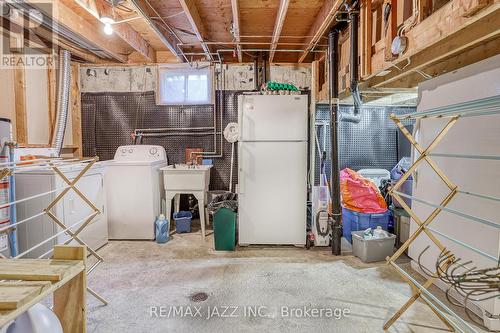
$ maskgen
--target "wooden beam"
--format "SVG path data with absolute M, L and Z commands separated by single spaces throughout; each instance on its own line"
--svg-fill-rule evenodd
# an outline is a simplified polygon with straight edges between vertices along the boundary
M 321 39 L 334 20 L 336 12 L 338 11 L 339 7 L 343 1 L 341 0 L 326 0 L 323 5 L 314 22 L 309 31 L 308 36 L 314 36 L 309 38 L 306 42 L 307 46 L 304 52 L 300 56 L 298 61 L 299 63 L 303 62 L 309 53 L 316 45 Z
M 81 119 L 81 103 L 80 80 L 80 64 L 74 63 L 71 67 L 72 74 L 71 87 L 71 110 L 72 132 L 72 142 L 75 149 L 74 153 L 74 157 L 83 158 L 82 128 Z
M 391 48 L 393 39 L 397 36 L 397 0 L 387 0 L 384 4 L 383 11 L 385 12 L 386 6 L 390 6 L 391 9 L 388 18 L 387 22 L 383 22 L 384 26 L 384 34 L 385 46 L 384 57 L 385 61 L 390 61 L 396 58 L 396 56 L 392 54 L 392 50 Z
M 361 3 L 360 12 L 361 41 L 361 77 L 368 76 L 371 72 L 371 67 L 372 45 L 372 4 L 371 0 L 365 0 Z
M 410 74 L 443 60 L 457 55 L 476 46 L 496 38 L 500 37 L 500 3 L 491 5 L 470 18 L 466 18 L 462 16 L 464 8 L 456 5 L 463 0 L 453 0 L 436 12 L 426 20 L 417 25 L 407 33 L 409 49 L 405 55 L 392 63 L 383 63 L 373 68 L 373 74 L 364 81 L 362 87 L 376 87 L 387 86 L 401 79 Z M 377 76 L 382 70 L 390 70 L 387 74 Z
M 55 64 L 53 64 L 47 68 L 48 95 L 48 109 L 49 117 L 48 115 L 49 122 L 48 127 L 49 125 L 49 144 L 52 144 L 52 140 L 54 132 L 56 120 L 56 102 L 57 98 L 56 93 L 56 73 Z
M 144 38 L 127 23 L 125 22 L 113 25 L 113 32 L 133 49 L 144 57 L 146 61 L 155 61 L 155 51 Z M 113 9 L 106 0 L 74 0 L 75 3 L 79 5 L 95 18 L 100 21 L 104 17 L 108 17 L 113 19 L 117 22 L 123 19 L 116 15 Z M 61 0 L 64 1 L 74 1 L 72 0 Z
M 465 4 L 466 8 L 464 13 L 462 15 L 465 17 L 469 17 L 475 14 L 489 4 L 489 0 L 471 0 Z
M 240 35 L 240 16 L 238 0 L 231 0 L 232 13 L 233 23 L 233 29 L 234 37 L 236 41 L 236 45 L 237 51 L 238 62 L 242 63 L 242 49 L 240 44 L 239 43 L 241 42 Z
M 499 54 L 500 54 L 500 34 L 496 39 L 486 40 L 473 46 L 469 46 L 464 50 L 456 54 L 445 54 L 441 57 L 433 62 L 423 64 L 417 67 L 401 76 L 380 85 L 384 87 L 416 87 L 421 82 L 426 80 L 421 73 L 424 73 L 433 77 L 441 75 Z
M 182 56 L 182 52 L 179 48 L 178 44 L 182 42 L 173 29 L 166 25 L 165 24 L 159 25 L 150 18 L 153 17 L 159 17 L 161 16 L 158 12 L 148 1 L 142 0 L 130 0 L 129 5 L 134 10 L 147 22 L 154 32 L 162 42 L 180 62 L 184 62 L 186 59 Z
M 52 13 L 45 13 L 52 16 L 55 21 L 69 29 L 84 39 L 95 45 L 111 57 L 123 63 L 127 62 L 126 50 L 112 42 L 109 37 L 104 35 L 101 28 L 84 19 L 83 17 L 77 14 L 69 8 L 60 0 L 51 0 L 52 8 Z M 37 2 L 33 0 L 25 0 L 29 3 L 36 7 L 37 6 Z M 40 10 L 44 10 L 43 8 L 39 8 Z
M 14 69 L 14 88 L 15 100 L 16 136 L 16 140 L 20 146 L 26 146 L 28 142 L 27 124 L 26 101 L 26 91 L 25 70 L 24 66 L 17 66 Z
M 432 8 L 432 0 L 420 0 L 419 3 L 419 14 L 418 21 L 421 22 L 430 15 Z
M 206 55 L 207 60 L 214 60 L 209 47 L 205 42 L 207 34 L 203 23 L 200 16 L 194 0 L 179 0 L 184 12 L 194 32 L 204 51 Z
M 272 63 L 274 56 L 280 37 L 281 33 L 285 20 L 290 0 L 280 0 L 280 3 L 274 27 L 273 35 L 270 48 L 269 59 L 269 63 Z

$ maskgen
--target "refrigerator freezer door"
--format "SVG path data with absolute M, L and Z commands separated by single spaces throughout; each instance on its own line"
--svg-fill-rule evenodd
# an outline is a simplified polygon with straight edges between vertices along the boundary
M 307 119 L 308 101 L 307 96 L 303 95 L 288 95 L 284 96 L 274 95 L 243 95 L 239 97 L 239 111 L 240 141 L 307 141 L 307 129 L 308 123 Z
M 306 233 L 306 211 L 307 173 L 306 166 L 307 142 L 239 142 L 239 149 L 239 223 L 239 244 L 286 244 L 299 245 L 305 243 Z

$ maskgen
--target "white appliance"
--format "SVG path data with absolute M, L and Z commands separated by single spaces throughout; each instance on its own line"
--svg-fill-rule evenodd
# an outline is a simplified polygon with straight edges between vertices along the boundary
M 106 211 L 106 201 L 104 185 L 104 169 L 102 163 L 95 163 L 76 184 L 77 188 L 103 212 L 97 215 L 78 236 L 93 249 L 97 249 L 108 243 L 108 229 Z M 16 198 L 20 199 L 67 186 L 65 182 L 50 168 L 19 172 L 15 176 Z M 17 229 L 19 253 L 23 252 L 63 230 L 45 214 L 27 222 L 20 224 Z M 70 226 L 90 215 L 94 211 L 71 189 L 55 206 L 52 211 L 66 226 Z M 17 220 L 20 221 L 37 214 L 43 211 L 56 196 L 59 192 L 16 204 Z M 61 244 L 69 238 L 65 233 L 26 254 L 26 258 L 36 258 L 47 252 L 57 244 Z M 82 169 L 82 164 L 62 167 L 63 173 L 71 180 L 75 178 Z M 81 224 L 71 229 L 76 230 Z
M 306 236 L 307 165 L 307 123 L 308 105 L 307 96 L 247 95 L 238 96 L 238 117 L 240 138 L 238 144 L 238 210 L 239 218 L 238 225 L 240 245 L 259 244 L 278 244 L 301 245 L 305 244 Z
M 311 230 L 314 236 L 314 246 L 329 246 L 331 238 L 331 232 L 329 224 L 328 205 L 330 201 L 330 197 L 329 193 L 328 186 L 312 186 L 312 202 L 311 209 L 312 213 L 311 220 Z
M 167 166 L 167 159 L 164 147 L 151 145 L 132 145 L 130 146 L 120 146 L 115 153 L 114 160 L 107 162 L 105 181 L 107 192 L 109 239 L 118 239 L 151 240 L 155 239 L 154 225 L 155 219 L 161 212 L 161 201 L 164 196 L 163 183 L 160 168 Z
M 417 112 L 439 107 L 496 96 L 500 96 L 500 55 L 499 55 L 424 82 L 419 85 L 419 102 Z M 451 129 L 435 149 L 435 153 L 482 155 L 500 155 L 500 114 L 479 117 L 461 118 Z M 432 157 L 452 181 L 459 185 L 460 190 L 486 194 L 493 197 L 500 197 L 500 171 L 497 161 L 474 159 Z M 500 229 L 471 221 L 463 217 L 445 211 L 440 213 L 430 226 L 444 234 L 480 249 L 497 258 L 500 247 Z M 448 192 L 443 183 L 433 171 L 423 163 L 423 167 L 418 167 L 413 184 L 413 196 L 434 204 L 439 203 Z M 474 216 L 499 223 L 499 204 L 489 200 L 457 193 L 447 207 Z M 413 260 L 412 267 L 419 271 L 419 267 L 416 262 L 421 252 L 429 245 L 429 249 L 421 258 L 421 264 L 428 269 L 434 270 L 439 251 L 429 238 L 424 235 L 418 237 L 409 248 L 409 255 Z M 485 326 L 492 330 L 500 330 L 500 297 L 480 302 L 468 302 L 468 306 L 484 320 Z M 496 262 L 488 259 L 465 247 L 438 236 L 444 246 L 465 262 L 472 260 L 476 268 L 496 267 Z M 448 119 L 428 119 L 416 124 L 417 139 L 426 148 Z M 434 208 L 413 200 L 411 209 L 421 218 L 427 217 Z M 416 224 L 412 219 L 410 228 L 412 234 L 417 228 Z M 436 279 L 436 285 L 444 289 L 448 286 Z M 460 298 L 452 290 L 451 294 Z

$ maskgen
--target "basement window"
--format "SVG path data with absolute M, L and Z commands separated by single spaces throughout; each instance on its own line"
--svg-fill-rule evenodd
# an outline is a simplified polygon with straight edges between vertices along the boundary
M 210 66 L 202 69 L 190 68 L 158 68 L 158 83 L 157 88 L 158 104 L 167 105 L 190 105 L 213 104 L 212 91 L 212 75 Z

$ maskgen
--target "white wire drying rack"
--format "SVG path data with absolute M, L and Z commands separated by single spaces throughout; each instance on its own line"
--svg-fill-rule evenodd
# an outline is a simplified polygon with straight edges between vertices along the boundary
M 87 276 L 94 271 L 97 266 L 103 262 L 103 258 L 83 240 L 79 236 L 85 229 L 98 215 L 102 213 L 96 205 L 83 193 L 77 187 L 79 181 L 92 167 L 98 161 L 98 157 L 83 159 L 74 159 L 53 158 L 47 159 L 43 158 L 24 161 L 0 163 L 0 178 L 7 177 L 21 172 L 41 170 L 51 170 L 62 179 L 65 185 L 42 193 L 19 199 L 0 205 L 0 209 L 6 208 L 15 209 L 15 205 L 24 202 L 51 195 L 56 195 L 46 208 L 36 214 L 10 224 L 4 227 L 0 228 L 0 233 L 8 233 L 16 230 L 19 225 L 30 222 L 35 223 L 40 220 L 37 218 L 47 215 L 53 223 L 55 223 L 60 231 L 46 239 L 34 245 L 30 248 L 16 255 L 14 259 L 22 258 L 41 246 L 65 234 L 70 237 L 62 244 L 66 245 L 74 241 L 86 247 L 89 255 L 95 257 L 96 262 L 87 269 Z M 90 207 L 92 212 L 87 216 L 71 225 L 66 225 L 64 221 L 53 212 L 53 208 L 60 202 L 69 191 L 73 191 L 77 195 Z M 87 291 L 105 305 L 107 305 L 108 301 L 88 286 Z M 74 171 L 77 166 L 78 173 L 73 179 L 69 179 L 64 173 L 69 169 Z M 53 248 L 38 257 L 43 258 L 51 255 Z
M 479 159 L 495 161 L 500 161 L 500 156 L 488 155 L 433 153 L 433 150 L 455 124 L 462 118 L 500 114 L 500 95 L 487 98 L 433 109 L 426 111 L 397 116 L 392 113 L 391 118 L 396 125 L 410 142 L 419 155 L 409 169 L 389 191 L 392 196 L 412 218 L 418 226 L 408 239 L 387 261 L 413 289 L 413 296 L 384 324 L 384 329 L 388 329 L 418 298 L 422 299 L 446 325 L 450 331 L 467 332 L 477 332 L 473 326 L 458 315 L 444 303 L 431 293 L 428 289 L 436 280 L 436 276 L 431 276 L 422 284 L 418 282 L 404 270 L 396 264 L 396 261 L 403 253 L 422 233 L 426 234 L 442 253 L 446 251 L 450 254 L 438 269 L 444 269 L 458 262 L 456 257 L 448 251 L 440 240 L 443 238 L 468 249 L 490 260 L 498 267 L 500 263 L 498 253 L 494 255 L 485 252 L 473 246 L 430 227 L 434 219 L 443 211 L 462 217 L 473 223 L 479 223 L 490 227 L 493 231 L 500 232 L 500 223 L 488 220 L 447 207 L 453 198 L 458 194 L 471 196 L 486 200 L 500 202 L 500 198 L 459 189 L 459 186 L 450 180 L 442 169 L 433 161 L 432 157 Z M 449 189 L 448 195 L 438 204 L 400 192 L 399 189 L 424 161 L 429 165 L 439 178 Z M 411 119 L 420 120 L 442 118 L 448 120 L 444 126 L 436 135 L 426 149 L 422 147 L 401 121 Z M 409 206 L 404 198 L 412 200 L 434 208 L 430 215 L 424 219 L 420 218 Z M 496 276 L 497 281 L 500 276 Z

